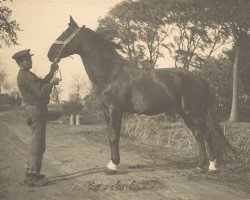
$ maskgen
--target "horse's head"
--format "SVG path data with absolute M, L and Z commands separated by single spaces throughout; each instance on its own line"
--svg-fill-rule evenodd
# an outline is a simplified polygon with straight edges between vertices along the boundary
M 49 50 L 48 55 L 49 60 L 52 62 L 59 62 L 61 58 L 65 58 L 65 57 L 69 56 L 78 52 L 79 46 L 78 34 L 80 30 L 81 29 L 73 19 L 70 15 L 70 23 L 68 24 L 68 28 L 62 33 L 52 45 Z

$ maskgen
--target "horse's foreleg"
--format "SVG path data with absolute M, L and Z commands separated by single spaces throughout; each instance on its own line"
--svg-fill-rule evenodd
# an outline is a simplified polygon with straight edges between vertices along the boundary
M 120 134 L 122 118 L 122 113 L 118 108 L 114 106 L 110 106 L 109 109 L 109 119 L 107 124 L 108 130 L 108 135 L 111 151 L 111 160 L 107 166 L 108 171 L 106 172 L 110 174 L 116 173 L 118 168 L 118 164 L 120 163 L 119 144 Z

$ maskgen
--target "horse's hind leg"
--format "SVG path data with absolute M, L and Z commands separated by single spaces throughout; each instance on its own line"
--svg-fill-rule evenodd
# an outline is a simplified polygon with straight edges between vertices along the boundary
M 199 151 L 199 163 L 197 169 L 203 171 L 205 166 L 207 163 L 207 158 L 206 154 L 205 143 L 203 134 L 205 134 L 200 130 L 202 130 L 201 125 L 200 123 L 195 123 L 192 119 L 192 118 L 188 116 L 189 115 L 183 112 L 180 114 L 188 128 L 191 130 L 197 142 Z
M 108 136 L 111 150 L 111 160 L 107 166 L 107 170 L 106 173 L 111 174 L 117 173 L 118 165 L 120 163 L 119 144 L 120 135 L 122 116 L 122 112 L 118 111 L 120 110 L 114 106 L 109 106 L 109 110 L 104 111 L 104 114 L 106 119 L 108 132 Z
M 208 155 L 209 161 L 209 171 L 217 171 L 216 164 L 216 158 L 215 153 L 213 148 L 212 139 L 212 138 L 206 125 L 205 126 L 204 133 L 205 140 L 207 144 Z

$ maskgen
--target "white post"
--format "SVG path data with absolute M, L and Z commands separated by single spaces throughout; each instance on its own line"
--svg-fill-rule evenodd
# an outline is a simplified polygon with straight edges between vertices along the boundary
M 80 119 L 80 115 L 78 113 L 76 116 L 76 125 L 80 125 L 81 123 Z
M 74 116 L 75 115 L 71 114 L 70 119 L 70 125 L 74 125 Z

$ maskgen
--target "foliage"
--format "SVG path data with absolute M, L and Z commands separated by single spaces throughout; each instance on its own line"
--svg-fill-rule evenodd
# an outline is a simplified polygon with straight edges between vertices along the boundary
M 128 135 L 134 141 L 133 145 L 138 145 L 142 149 L 144 145 L 148 148 L 144 149 L 148 155 L 152 155 L 153 157 L 167 158 L 179 166 L 196 166 L 198 154 L 198 146 L 193 135 L 184 123 L 170 123 L 166 121 L 162 121 L 162 116 L 153 116 L 148 117 L 140 115 L 127 115 L 123 123 L 122 130 L 122 135 Z M 222 130 L 228 139 L 230 143 L 237 151 L 237 157 L 229 156 L 226 160 L 226 164 L 220 170 L 221 175 L 216 179 L 225 182 L 232 183 L 239 179 L 241 182 L 243 177 L 247 177 L 242 181 L 247 183 L 242 187 L 249 191 L 249 179 L 247 175 L 249 170 L 250 148 L 249 131 L 250 127 L 250 123 L 221 123 Z M 209 178 L 205 173 L 204 180 Z M 212 178 L 214 182 L 214 176 Z
M 197 148 L 194 137 L 193 137 L 191 132 L 184 124 L 179 122 L 177 123 L 171 123 L 166 120 L 166 116 L 164 115 L 148 116 L 144 116 L 136 114 L 128 114 L 124 116 L 122 127 L 122 132 L 127 135 L 133 138 L 136 138 L 137 141 L 141 141 L 145 143 L 149 146 L 160 146 L 161 148 L 165 148 L 174 147 L 167 150 L 175 150 L 179 151 L 181 149 L 189 148 L 192 143 L 193 148 L 188 150 L 195 154 Z M 173 152 L 171 151 L 171 153 L 175 153 Z
M 105 18 L 99 20 L 99 26 L 96 30 L 106 38 L 114 43 L 114 47 L 120 50 L 126 58 L 140 67 L 153 68 L 157 66 L 157 61 L 163 56 L 167 49 L 175 60 L 176 67 L 182 67 L 189 70 L 190 66 L 197 68 L 217 50 L 224 44 L 227 38 L 226 32 L 219 26 L 214 23 L 205 15 L 206 11 L 205 2 L 198 0 L 152 0 L 141 0 L 135 2 L 129 1 L 125 1 L 113 8 Z
M 90 93 L 84 97 L 84 105 L 85 109 L 93 111 L 97 111 L 100 112 L 101 110 L 101 103 L 97 95 L 96 96 L 96 92 L 94 88 L 95 87 L 92 87 Z
M 234 58 L 233 81 L 232 107 L 231 108 L 230 121 L 234 122 L 238 121 L 238 105 L 239 87 L 238 83 L 239 73 L 239 60 L 241 57 L 241 51 L 243 42 L 245 38 L 249 33 L 250 29 L 250 11 L 249 13 L 250 6 L 250 2 L 247 0 L 212 0 L 210 1 L 205 1 L 208 11 L 208 17 L 223 28 L 223 30 L 229 34 L 233 38 L 234 44 L 236 49 Z
M 6 93 L 11 92 L 12 86 L 8 81 L 7 79 L 8 75 L 5 69 L 1 69 L 0 67 L 0 94 L 4 92 L 3 91 Z
M 231 107 L 232 91 L 233 77 L 232 79 L 233 67 L 233 61 L 230 57 L 234 50 L 229 50 L 231 51 L 225 52 L 227 56 L 221 56 L 217 59 L 213 58 L 206 60 L 199 70 L 195 71 L 197 73 L 205 80 L 206 80 L 212 89 L 212 91 L 215 95 L 216 96 L 217 104 L 220 114 L 220 116 L 223 120 L 227 118 L 227 117 L 230 112 Z M 245 109 L 247 105 L 248 101 L 246 90 L 244 90 L 243 82 L 242 79 L 239 79 L 239 84 L 240 88 L 239 93 L 240 107 L 241 109 Z
M 17 107 L 17 106 L 21 106 L 22 102 L 21 96 L 19 92 L 17 91 L 12 91 L 8 94 L 1 94 L 0 92 L 0 112 L 8 110 L 10 110 Z
M 211 1 L 201 0 L 141 0 L 136 2 L 130 1 L 125 1 L 119 4 L 111 10 L 107 16 L 99 21 L 99 26 L 97 31 L 105 37 L 115 43 L 115 48 L 119 49 L 127 58 L 138 66 L 154 68 L 157 64 L 158 59 L 164 56 L 163 49 L 167 49 L 175 60 L 176 67 L 182 67 L 188 70 L 192 67 L 199 68 L 204 61 L 212 56 L 212 54 L 231 41 L 232 35 L 234 39 L 240 38 L 242 32 L 249 31 L 250 15 L 248 11 L 250 7 L 248 0 L 213 0 Z
M 218 26 L 212 21 L 208 18 L 206 14 L 207 10 L 202 1 L 196 0 L 181 0 L 177 1 L 172 1 L 170 8 L 165 12 L 170 16 L 170 20 L 173 27 L 170 33 L 172 36 L 174 41 L 170 47 L 172 56 L 175 58 L 176 67 L 182 67 L 188 70 L 192 67 L 195 68 L 199 68 L 200 66 L 205 60 L 210 58 L 214 52 L 220 48 L 226 41 L 227 35 L 220 26 Z
M 79 93 L 70 93 L 69 96 L 69 101 L 71 102 L 75 102 L 79 103 L 82 102 L 82 99 Z
M 161 50 L 161 48 L 166 48 L 167 44 L 163 45 L 164 41 L 167 36 L 167 32 L 164 27 L 166 25 L 163 20 L 158 17 L 158 13 L 161 12 L 162 7 L 159 1 L 155 0 L 147 1 L 149 0 L 135 2 L 130 0 L 124 1 L 113 8 L 108 14 L 105 18 L 99 20 L 99 26 L 96 31 L 102 35 L 107 39 L 114 43 L 114 47 L 122 53 L 128 60 L 136 65 L 136 66 L 146 68 L 154 68 L 159 57 L 163 57 Z
M 6 82 L 6 77 L 7 75 L 5 70 L 4 69 L 0 69 L 0 95 L 1 93 L 3 84 Z
M 0 0 L 0 48 L 4 47 L 2 46 L 6 46 L 10 47 L 12 45 L 17 45 L 17 31 L 19 31 L 21 30 L 16 20 L 11 20 L 12 10 L 5 6 L 4 6 L 2 2 Z
M 210 19 L 216 23 L 221 25 L 225 31 L 226 32 L 230 33 L 234 38 L 236 40 L 240 39 L 242 33 L 248 33 L 250 28 L 250 15 L 249 11 L 250 7 L 250 1 L 246 0 L 215 0 L 207 1 L 203 0 L 208 10 L 207 15 Z
M 228 114 L 229 111 L 231 106 L 232 90 L 231 91 L 232 85 L 232 64 L 228 58 L 226 57 L 220 57 L 219 59 L 211 58 L 207 60 L 204 63 L 200 69 L 201 70 L 195 71 L 205 80 L 206 80 L 212 89 L 212 91 L 215 95 L 218 102 L 218 108 Z
M 62 113 L 66 115 L 75 114 L 80 114 L 82 109 L 82 104 L 80 102 L 74 101 L 70 101 L 68 102 L 64 102 L 62 105 Z
M 250 41 L 250 35 L 246 35 L 244 36 L 246 37 L 242 38 L 242 42 L 240 46 L 241 47 L 240 52 L 241 52 L 240 55 L 239 64 L 240 70 L 239 74 L 241 79 L 244 84 L 244 88 L 246 91 L 246 92 L 250 93 L 250 47 L 249 49 Z

